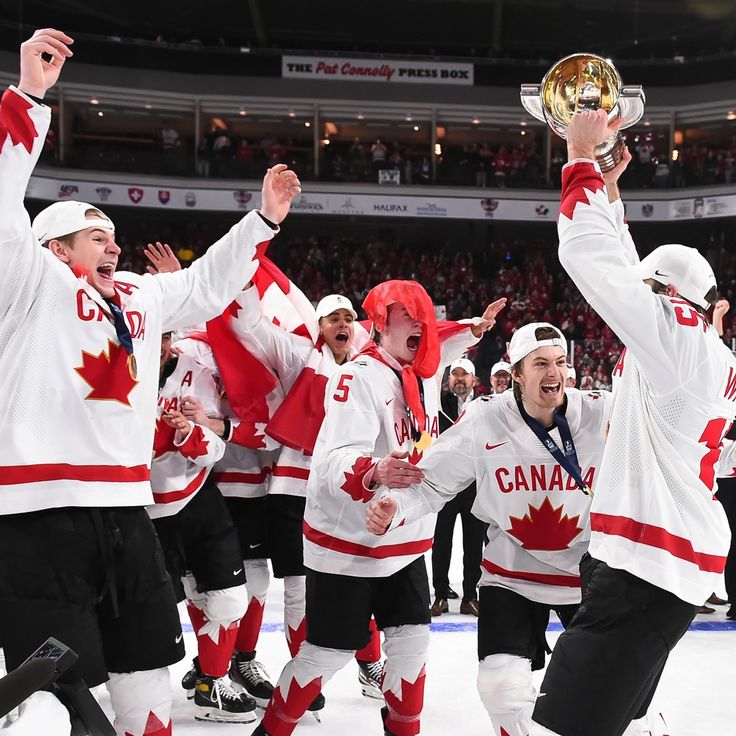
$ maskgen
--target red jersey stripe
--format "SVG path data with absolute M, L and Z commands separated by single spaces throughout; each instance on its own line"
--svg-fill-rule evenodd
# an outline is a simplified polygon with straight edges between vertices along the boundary
M 663 528 L 636 521 L 627 517 L 596 513 L 591 513 L 591 527 L 592 531 L 626 538 L 636 543 L 654 547 L 664 550 L 673 556 L 696 565 L 701 571 L 721 574 L 725 567 L 726 557 L 694 551 L 690 540 L 674 535 Z
M 581 586 L 579 577 L 573 575 L 540 573 L 507 570 L 485 559 L 483 559 L 481 564 L 489 573 L 509 578 L 544 584 L 565 587 L 578 588 Z
M 405 555 L 422 554 L 432 547 L 432 538 L 395 544 L 382 545 L 378 547 L 371 547 L 335 537 L 312 528 L 307 522 L 303 522 L 304 535 L 306 539 L 320 546 L 340 553 L 376 559 L 383 559 Z
M 150 473 L 148 465 L 139 465 L 130 467 L 107 465 L 75 465 L 63 463 L 56 464 L 36 464 L 9 466 L 0 466 L 0 485 L 12 485 L 65 480 L 89 482 L 132 483 L 149 481 Z

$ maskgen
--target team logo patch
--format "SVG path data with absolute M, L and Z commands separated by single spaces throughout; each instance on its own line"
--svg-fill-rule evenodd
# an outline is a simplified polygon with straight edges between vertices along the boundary
M 163 189 L 158 191 L 158 198 L 160 203 L 164 205 L 168 204 L 170 200 L 171 196 L 170 190 Z
M 549 208 L 545 205 L 542 202 L 535 207 L 535 214 L 538 216 L 546 216 L 549 212 Z
M 252 198 L 252 193 L 243 189 L 233 190 L 233 196 L 235 200 L 240 208 L 245 208 Z
M 144 196 L 144 190 L 139 187 L 129 187 L 128 190 L 128 195 L 130 199 L 134 204 L 138 204 L 142 200 Z
M 107 202 L 112 191 L 109 187 L 103 187 L 99 187 L 95 190 L 98 196 L 99 200 L 103 202 Z
M 486 214 L 490 216 L 497 210 L 499 204 L 499 200 L 494 198 L 484 198 L 480 200 L 480 202 L 482 207 Z
M 653 213 L 653 204 L 651 203 L 646 203 L 642 205 L 642 215 L 645 217 L 651 217 Z
M 185 203 L 187 207 L 192 207 L 196 206 L 196 195 L 192 192 L 187 192 L 185 196 Z
M 60 185 L 58 194 L 59 198 L 70 197 L 78 193 L 79 189 L 77 185 L 67 184 Z

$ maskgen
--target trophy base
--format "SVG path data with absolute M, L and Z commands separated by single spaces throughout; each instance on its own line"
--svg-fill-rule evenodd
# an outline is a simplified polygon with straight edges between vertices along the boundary
M 614 137 L 605 141 L 596 148 L 596 160 L 602 172 L 607 172 L 615 168 L 622 159 L 625 147 L 625 143 L 619 132 Z

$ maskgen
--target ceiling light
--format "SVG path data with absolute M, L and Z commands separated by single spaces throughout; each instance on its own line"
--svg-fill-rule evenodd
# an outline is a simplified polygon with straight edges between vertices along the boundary
M 476 117 L 477 118 L 473 118 L 471 122 L 472 122 L 472 124 L 476 125 L 480 124 L 480 120 Z
M 311 122 L 309 121 L 305 121 L 304 124 L 304 126 L 308 128 L 311 127 Z
M 94 97 L 90 99 L 89 102 L 92 105 L 97 105 L 99 104 L 99 100 L 95 97 Z

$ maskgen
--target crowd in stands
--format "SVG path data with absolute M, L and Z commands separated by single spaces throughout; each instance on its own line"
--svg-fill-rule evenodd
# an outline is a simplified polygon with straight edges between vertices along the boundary
M 478 253 L 460 249 L 452 242 L 432 246 L 425 243 L 405 243 L 387 239 L 364 240 L 345 236 L 329 237 L 292 237 L 284 241 L 278 239 L 271 245 L 269 255 L 314 303 L 327 293 L 341 293 L 349 297 L 357 308 L 373 285 L 390 278 L 413 278 L 425 285 L 436 304 L 446 306 L 447 319 L 459 319 L 480 315 L 488 303 L 505 295 L 509 301 L 494 330 L 478 346 L 473 355 L 481 382 L 487 385 L 490 366 L 504 355 L 507 341 L 519 326 L 532 321 L 548 321 L 559 326 L 574 346 L 579 388 L 610 388 L 612 371 L 621 350 L 621 344 L 613 333 L 590 308 L 558 264 L 554 245 L 546 240 L 495 240 Z M 185 222 L 153 231 L 142 221 L 137 221 L 120 228 L 123 249 L 120 268 L 143 272 L 147 262 L 142 252 L 147 242 L 157 240 L 170 243 L 184 265 L 188 265 L 218 238 L 224 228 L 220 224 Z M 706 237 L 703 251 L 716 269 L 723 295 L 736 305 L 736 252 L 724 241 Z M 736 329 L 736 309 L 727 314 L 725 339 L 733 340 Z M 641 245 L 647 250 L 658 244 L 654 242 Z
M 267 167 L 281 161 L 288 163 L 305 181 L 317 179 L 336 182 L 378 182 L 380 172 L 394 172 L 384 179 L 399 184 L 507 188 L 558 188 L 565 157 L 562 141 L 555 141 L 550 156 L 550 176 L 546 178 L 543 151 L 531 130 L 521 141 L 493 144 L 483 142 L 460 145 L 441 142 L 435 174 L 427 140 L 404 144 L 394 141 L 355 138 L 351 141 L 334 138 L 321 144 L 319 175 L 315 173 L 313 142 L 311 137 L 244 136 L 222 126 L 208 133 L 197 144 L 166 120 L 151 134 L 93 134 L 83 129 L 75 132 L 72 146 L 68 149 L 64 165 L 75 168 L 218 178 L 259 179 Z M 674 161 L 667 151 L 667 144 L 663 136 L 630 132 L 625 135 L 634 158 L 621 183 L 629 188 L 674 188 L 732 184 L 736 179 L 736 135 L 730 143 L 686 143 L 678 147 Z M 41 161 L 48 165 L 59 164 L 57 132 L 50 129 Z

